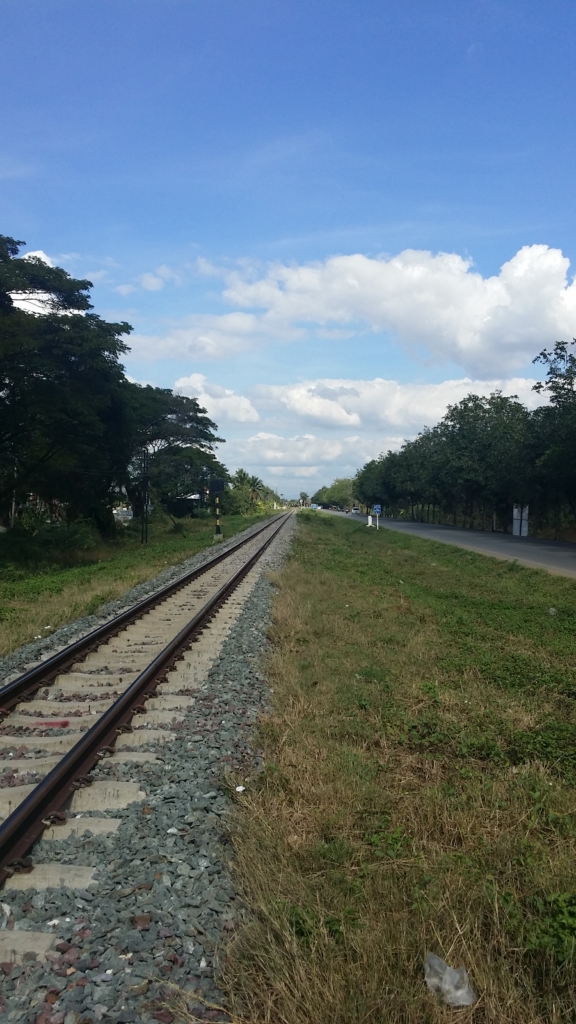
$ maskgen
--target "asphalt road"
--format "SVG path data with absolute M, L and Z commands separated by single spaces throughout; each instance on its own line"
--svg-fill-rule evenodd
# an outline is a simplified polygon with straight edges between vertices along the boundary
M 509 560 L 515 560 L 524 565 L 534 568 L 542 568 L 554 574 L 576 578 L 576 544 L 543 540 L 535 538 L 519 538 L 504 534 L 462 529 L 452 527 L 384 519 L 380 517 L 380 529 L 385 528 L 461 547 L 494 557 Z M 343 516 L 350 520 L 367 522 L 367 516 L 333 512 L 331 514 Z

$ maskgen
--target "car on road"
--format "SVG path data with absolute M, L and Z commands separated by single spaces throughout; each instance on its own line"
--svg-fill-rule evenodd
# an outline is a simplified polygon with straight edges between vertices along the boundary
M 360 514 L 360 509 L 357 507 L 353 507 L 350 511 L 354 514 Z

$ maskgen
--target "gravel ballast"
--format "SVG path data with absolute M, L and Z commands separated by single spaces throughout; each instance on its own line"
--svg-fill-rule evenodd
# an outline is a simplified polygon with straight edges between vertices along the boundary
M 26 1024 L 117 1024 L 160 1021 L 169 1024 L 173 1018 L 166 1006 L 175 985 L 187 993 L 188 1008 L 200 1020 L 226 1020 L 226 1015 L 206 1005 L 224 1001 L 215 981 L 219 951 L 243 914 L 227 866 L 232 852 L 226 841 L 226 817 L 231 805 L 226 775 L 233 772 L 235 784 L 243 783 L 261 764 L 251 744 L 252 727 L 267 706 L 267 689 L 263 671 L 273 586 L 265 574 L 256 583 L 181 727 L 176 741 L 154 750 L 161 763 L 100 763 L 95 776 L 137 782 L 146 793 L 146 800 L 107 815 L 124 820 L 116 834 L 72 837 L 60 842 L 41 841 L 33 850 L 36 863 L 53 861 L 97 867 L 97 883 L 89 890 L 49 889 L 41 892 L 9 890 L 0 893 L 0 928 L 55 932 L 59 939 L 57 950 L 44 965 L 35 962 L 4 969 L 1 1019 Z M 207 551 L 130 592 L 130 602 L 114 602 L 115 613 L 213 554 Z M 294 524 L 292 519 L 261 559 L 263 572 L 279 569 L 288 549 Z M 103 620 L 90 616 L 90 629 Z

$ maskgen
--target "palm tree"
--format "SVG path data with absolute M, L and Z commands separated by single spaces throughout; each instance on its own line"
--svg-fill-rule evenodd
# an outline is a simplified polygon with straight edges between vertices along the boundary
M 249 487 L 251 477 L 244 469 L 240 468 L 236 472 L 233 477 L 232 480 L 234 487 Z
M 252 501 L 256 502 L 261 499 L 261 493 L 264 488 L 263 480 L 256 476 L 251 476 L 248 480 L 248 486 L 250 490 L 250 494 Z

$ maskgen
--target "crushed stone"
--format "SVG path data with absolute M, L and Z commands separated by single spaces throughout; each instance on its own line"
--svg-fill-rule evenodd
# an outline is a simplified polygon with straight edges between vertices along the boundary
M 253 589 L 172 745 L 149 746 L 163 762 L 107 764 L 104 760 L 93 773 L 98 777 L 138 782 L 147 795 L 145 800 L 109 815 L 124 819 L 116 834 L 73 836 L 61 842 L 39 841 L 32 854 L 37 862 L 57 861 L 97 867 L 97 883 L 93 891 L 62 889 L 12 891 L 1 893 L 8 917 L 0 905 L 0 927 L 56 933 L 59 947 L 45 964 L 2 965 L 5 973 L 0 982 L 0 1018 L 19 1024 L 156 1024 L 157 1020 L 170 1024 L 166 1003 L 174 984 L 186 992 L 189 1005 L 201 1021 L 215 1018 L 205 1002 L 223 1005 L 225 997 L 217 985 L 219 955 L 246 914 L 234 890 L 229 868 L 232 852 L 227 839 L 226 819 L 236 795 L 236 785 L 246 784 L 263 762 L 253 743 L 253 725 L 268 706 L 268 691 L 264 674 L 270 606 L 275 588 L 265 573 L 279 569 L 288 551 L 294 526 L 292 519 L 262 558 L 263 573 Z M 233 772 L 234 786 L 225 780 Z

